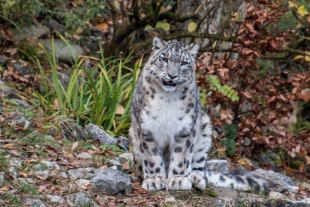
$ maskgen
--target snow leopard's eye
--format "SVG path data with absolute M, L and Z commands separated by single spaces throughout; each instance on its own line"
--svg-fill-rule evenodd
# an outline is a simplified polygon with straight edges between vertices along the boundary
M 161 57 L 161 60 L 167 63 L 168 61 L 168 59 L 163 57 Z
M 181 61 L 181 66 L 184 66 L 189 64 L 189 62 L 187 62 L 183 61 L 182 63 Z

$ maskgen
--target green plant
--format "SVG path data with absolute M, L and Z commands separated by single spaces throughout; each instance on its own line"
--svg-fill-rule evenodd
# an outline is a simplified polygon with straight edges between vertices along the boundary
M 73 65 L 69 75 L 71 77 L 67 85 L 62 82 L 57 69 L 56 57 L 52 40 L 52 51 L 47 51 L 43 48 L 46 55 L 51 73 L 51 78 L 47 75 L 38 59 L 35 61 L 40 71 L 42 81 L 38 91 L 34 91 L 32 101 L 38 106 L 44 108 L 45 111 L 52 116 L 64 116 L 74 119 L 78 124 L 83 125 L 91 122 L 92 123 L 99 125 L 112 134 L 119 134 L 127 130 L 130 122 L 130 105 L 131 99 L 138 76 L 141 64 L 141 60 L 136 62 L 133 69 L 127 66 L 130 56 L 124 59 L 114 58 L 104 58 L 102 47 L 100 50 L 101 58 L 87 57 L 82 57 L 78 62 L 75 58 L 75 64 Z M 90 68 L 83 67 L 83 63 L 87 58 L 97 62 L 94 67 Z
M 225 125 L 224 127 L 225 133 L 225 138 L 221 139 L 220 142 L 220 146 L 222 147 L 226 147 L 226 153 L 229 157 L 230 156 L 234 155 L 236 148 L 236 143 L 235 139 L 237 136 L 238 135 L 237 130 L 237 125 L 233 124 L 229 125 Z
M 216 90 L 223 94 L 225 96 L 229 98 L 234 102 L 234 101 L 238 101 L 239 99 L 238 93 L 228 85 L 222 85 L 220 82 L 220 81 L 216 75 L 206 75 L 206 79 L 207 79 L 211 86 L 211 89 Z

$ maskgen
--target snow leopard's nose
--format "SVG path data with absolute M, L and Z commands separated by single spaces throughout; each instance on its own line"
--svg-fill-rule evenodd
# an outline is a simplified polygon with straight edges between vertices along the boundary
M 168 73 L 168 75 L 171 80 L 176 78 L 178 76 L 176 75 L 172 75 Z

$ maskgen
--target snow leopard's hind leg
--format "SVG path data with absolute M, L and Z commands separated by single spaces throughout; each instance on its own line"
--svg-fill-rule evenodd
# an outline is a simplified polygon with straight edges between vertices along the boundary
M 197 140 L 196 138 L 195 146 L 193 151 L 192 164 L 191 181 L 194 187 L 195 187 L 201 190 L 205 189 L 206 185 L 206 163 L 209 151 L 211 147 L 212 143 L 212 123 L 209 116 L 203 112 L 201 112 L 201 122 L 200 129 L 198 129 Z

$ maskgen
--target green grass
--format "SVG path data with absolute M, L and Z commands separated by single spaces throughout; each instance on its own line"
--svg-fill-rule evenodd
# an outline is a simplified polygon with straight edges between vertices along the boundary
M 36 64 L 40 72 L 41 82 L 39 86 L 39 90 L 33 92 L 29 98 L 32 103 L 38 108 L 42 108 L 46 115 L 56 118 L 62 116 L 73 119 L 77 124 L 82 125 L 89 123 L 93 123 L 103 127 L 103 129 L 114 135 L 124 133 L 126 133 L 130 124 L 130 105 L 131 99 L 138 76 L 141 64 L 141 60 L 137 61 L 133 68 L 126 66 L 130 60 L 130 54 L 126 59 L 116 58 L 105 58 L 102 49 L 100 51 L 101 58 L 85 57 L 76 58 L 69 74 L 70 78 L 68 85 L 63 84 L 59 75 L 56 57 L 54 49 L 50 52 L 43 49 L 48 61 L 47 71 L 46 66 L 42 66 L 39 60 L 33 60 Z M 96 64 L 89 68 L 84 68 L 84 62 L 90 60 Z

